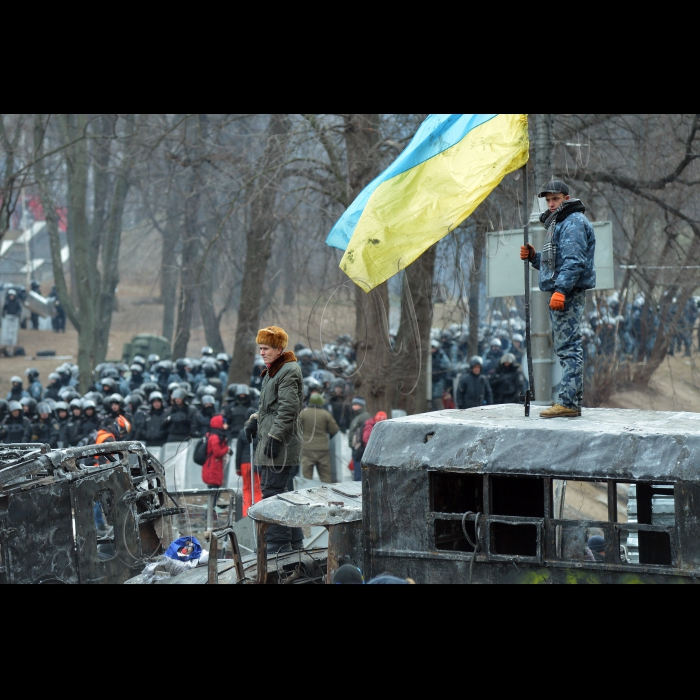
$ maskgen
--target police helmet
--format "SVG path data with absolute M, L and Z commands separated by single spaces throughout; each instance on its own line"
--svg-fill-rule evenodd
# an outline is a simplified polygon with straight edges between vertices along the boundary
M 236 395 L 239 396 L 250 396 L 250 389 L 247 385 L 243 384 L 238 384 L 236 390 Z
M 226 395 L 227 393 L 227 398 L 232 399 L 237 395 L 238 388 L 239 384 L 229 384 L 227 388 Z
M 162 402 L 164 401 L 162 393 L 159 391 L 154 391 L 149 394 L 148 400 L 152 405 L 153 401 L 158 400 Z
M 223 352 L 216 354 L 216 360 L 220 362 L 230 362 L 230 357 L 227 353 Z
M 8 289 L 7 294 L 9 296 L 16 296 L 16 290 L 11 288 L 12 289 Z
M 75 388 L 71 386 L 67 386 L 59 391 L 59 397 L 63 400 L 67 402 L 75 398 L 80 398 L 79 394 Z
M 83 411 L 88 411 L 86 410 L 91 409 L 96 410 L 96 406 L 95 402 L 91 399 L 85 399 L 83 402 Z
M 8 409 L 10 413 L 17 410 L 22 412 L 22 405 L 20 402 L 12 400 L 13 401 L 10 401 L 8 405 Z
M 114 379 L 118 379 L 119 373 L 116 367 L 112 366 L 107 366 L 102 370 L 101 375 L 102 379 L 110 378 Z
M 475 366 L 483 366 L 483 360 L 481 356 L 475 355 L 470 358 L 469 363 L 470 368 L 473 368 Z
M 55 372 L 51 372 L 48 376 L 48 379 L 52 382 L 59 381 L 62 379 L 61 378 L 59 374 Z
M 110 377 L 108 377 L 104 379 L 103 378 L 100 384 L 103 389 L 107 387 L 106 393 L 113 392 L 117 385 L 114 379 Z
M 132 393 L 124 399 L 125 404 L 130 406 L 132 413 L 137 411 L 143 402 L 142 398 L 136 394 Z
M 140 388 L 143 392 L 146 397 L 150 395 L 151 392 L 159 390 L 159 386 L 156 382 L 150 381 L 142 384 Z
M 24 371 L 27 376 L 29 381 L 32 382 L 38 379 L 40 373 L 39 372 L 36 368 L 28 368 Z
M 173 391 L 170 396 L 171 400 L 181 399 L 184 402 L 187 398 L 187 394 L 184 389 L 179 387 Z
M 36 413 L 40 415 L 46 414 L 51 416 L 52 411 L 51 407 L 47 402 L 43 401 L 36 406 Z
M 130 368 L 129 368 L 132 374 L 141 374 L 144 372 L 145 368 L 142 364 L 135 362 L 131 364 Z
M 71 400 L 69 405 L 71 410 L 79 409 L 82 410 L 83 406 L 83 401 L 79 398 L 75 398 Z
M 147 358 L 147 362 L 150 364 L 154 364 L 160 361 L 160 358 L 158 354 L 152 353 L 153 354 L 149 354 Z
M 169 394 L 171 394 L 177 389 L 181 388 L 181 387 L 179 382 L 172 382 L 168 385 L 167 389 Z
M 201 397 L 201 403 L 203 407 L 208 405 L 212 405 L 211 406 L 215 405 L 215 397 L 209 394 L 206 394 Z
M 16 375 L 11 377 L 11 382 L 12 384 L 19 383 L 21 387 L 22 383 L 22 378 Z
M 146 365 L 146 360 L 143 356 L 139 355 L 137 355 L 132 358 L 131 362 L 134 363 L 138 363 L 142 365 Z
M 47 398 L 43 400 L 47 403 L 48 403 L 52 410 L 54 410 L 57 402 L 53 399 L 51 398 Z
M 111 407 L 112 404 L 116 403 L 119 405 L 120 409 L 124 409 L 124 397 L 118 393 L 114 393 L 109 396 L 106 400 L 107 405 Z
M 20 399 L 20 403 L 24 406 L 29 406 L 31 410 L 35 409 L 37 404 L 37 402 L 32 398 L 28 397 L 24 397 Z
M 208 346 L 204 346 L 201 350 L 201 356 L 213 356 L 214 352 L 212 347 Z
M 490 348 L 491 347 L 496 347 L 501 348 L 502 346 L 501 340 L 497 338 L 492 338 L 489 343 Z
M 524 339 L 522 335 L 518 333 L 514 333 L 512 337 L 512 340 L 516 342 L 520 342 L 520 343 L 524 342 Z
M 56 411 L 63 410 L 67 412 L 69 411 L 69 405 L 64 401 L 60 401 L 56 403 L 54 407 Z
M 0 415 L 4 415 L 8 410 L 8 405 L 9 407 L 8 401 L 4 399 L 0 399 Z
M 219 369 L 215 361 L 207 361 L 202 364 L 202 369 L 206 377 L 213 377 L 218 376 L 220 370 Z
M 500 358 L 499 363 L 502 365 L 507 363 L 511 363 L 512 364 L 516 362 L 516 360 L 515 356 L 511 353 L 506 353 Z
M 120 374 L 125 372 L 129 370 L 129 368 L 126 364 L 122 363 L 117 363 L 116 368 L 115 366 L 116 369 Z
M 309 358 L 313 358 L 314 355 L 312 350 L 305 347 L 301 349 L 296 353 L 296 357 L 299 359 Z
M 189 366 L 189 363 L 186 358 L 180 358 L 176 360 L 175 365 L 176 370 L 187 370 Z

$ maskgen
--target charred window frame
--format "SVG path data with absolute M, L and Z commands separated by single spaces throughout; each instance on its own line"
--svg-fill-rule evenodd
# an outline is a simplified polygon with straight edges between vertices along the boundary
M 671 567 L 677 567 L 680 560 L 678 521 L 673 525 L 654 525 L 651 521 L 651 498 L 657 494 L 673 495 L 677 513 L 677 496 L 672 484 L 653 484 L 623 480 L 591 479 L 575 479 L 579 481 L 603 482 L 607 485 L 607 520 L 571 520 L 556 516 L 553 489 L 555 480 L 551 478 L 492 474 L 487 475 L 465 472 L 429 471 L 430 520 L 434 548 L 439 552 L 470 556 L 474 552 L 473 544 L 477 542 L 479 549 L 477 560 L 506 561 L 541 564 L 545 561 L 566 564 L 617 565 L 651 567 L 667 570 Z M 600 529 L 607 544 L 604 563 L 582 562 L 583 551 L 568 549 L 562 534 L 564 528 Z M 617 493 L 618 484 L 634 484 L 637 489 L 639 522 L 618 522 Z M 620 542 L 631 533 L 636 534 L 640 542 L 640 559 L 638 564 L 622 557 Z
M 652 525 L 652 500 L 655 495 L 673 496 L 675 510 L 677 510 L 675 489 L 673 483 L 661 483 L 635 482 L 627 480 L 577 479 L 575 481 L 603 482 L 607 483 L 607 520 L 574 520 L 551 516 L 546 523 L 546 557 L 548 561 L 582 564 L 581 558 L 566 546 L 565 529 L 597 529 L 602 531 L 606 545 L 604 562 L 584 562 L 597 567 L 602 565 L 625 566 L 658 567 L 662 570 L 677 566 L 679 559 L 679 532 L 677 520 L 673 525 Z M 618 522 L 618 485 L 636 486 L 638 516 L 638 522 Z M 639 562 L 628 560 L 624 543 L 630 534 L 636 535 L 639 540 Z M 550 512 L 555 516 L 555 479 L 548 479 L 547 498 Z
M 464 472 L 429 471 L 430 514 L 435 550 L 446 552 L 473 553 L 475 543 L 480 548 L 478 559 L 541 564 L 544 557 L 544 523 L 549 514 L 545 479 L 541 477 L 493 475 L 483 475 Z

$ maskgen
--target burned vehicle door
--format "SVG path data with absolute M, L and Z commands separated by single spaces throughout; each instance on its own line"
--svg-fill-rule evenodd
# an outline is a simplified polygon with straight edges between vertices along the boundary
M 118 442 L 52 451 L 48 445 L 19 445 L 0 447 L 0 583 L 122 583 L 142 569 L 149 559 L 162 553 L 173 537 L 170 516 L 184 512 L 167 494 L 163 467 L 139 442 Z
M 138 536 L 128 499 L 124 497 L 130 493 L 131 482 L 126 468 L 118 466 L 75 481 L 71 485 L 71 493 L 75 522 L 75 538 L 81 583 L 94 583 L 105 581 L 112 583 L 122 583 L 128 578 L 134 559 L 138 558 L 139 547 Z M 96 508 L 101 511 L 107 528 L 99 529 L 96 518 Z

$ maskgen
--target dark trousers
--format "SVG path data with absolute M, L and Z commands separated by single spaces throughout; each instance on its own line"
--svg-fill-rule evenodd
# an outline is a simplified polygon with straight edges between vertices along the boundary
M 287 485 L 292 472 L 297 473 L 299 466 L 294 467 L 289 466 L 281 467 L 271 467 L 259 466 L 255 468 L 260 475 L 260 482 L 263 499 L 271 497 L 290 490 Z M 267 531 L 267 552 L 278 552 L 284 547 L 286 551 L 303 547 L 303 533 L 301 528 L 291 528 L 286 526 L 272 525 Z
M 361 468 L 361 460 L 353 460 L 354 468 L 354 481 L 361 481 L 362 479 Z

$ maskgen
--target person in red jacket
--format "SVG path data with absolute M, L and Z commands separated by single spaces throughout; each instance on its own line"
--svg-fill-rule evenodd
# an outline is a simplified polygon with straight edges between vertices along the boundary
M 362 443 L 365 448 L 368 444 L 369 438 L 374 427 L 377 423 L 382 421 L 387 420 L 387 414 L 383 411 L 378 411 L 374 417 L 369 419 L 364 423 L 362 435 Z
M 226 434 L 228 427 L 222 415 L 218 414 L 211 419 L 209 431 L 207 433 L 207 458 L 202 468 L 202 481 L 210 488 L 218 488 L 222 486 L 224 473 L 223 461 L 229 450 Z

